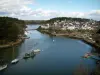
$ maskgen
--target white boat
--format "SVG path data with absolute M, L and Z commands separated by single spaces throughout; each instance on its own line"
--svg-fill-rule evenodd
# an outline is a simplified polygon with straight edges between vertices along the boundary
M 25 31 L 25 35 L 28 35 L 28 32 Z
M 34 53 L 40 52 L 40 49 L 35 49 L 37 50 L 33 50 Z
M 11 61 L 12 64 L 16 63 L 20 60 L 19 59 L 15 59 Z
M 5 69 L 6 67 L 7 69 L 7 64 L 0 66 L 0 71 Z

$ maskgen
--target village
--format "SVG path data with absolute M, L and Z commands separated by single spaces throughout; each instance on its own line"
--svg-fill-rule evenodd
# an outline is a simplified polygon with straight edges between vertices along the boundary
M 98 28 L 97 23 L 95 20 L 91 20 L 86 22 L 82 22 L 69 20 L 65 20 L 59 21 L 61 20 L 56 20 L 56 21 L 50 24 L 50 23 L 45 24 L 41 26 L 42 28 L 47 29 L 52 28 L 50 27 L 55 28 L 56 31 L 56 29 L 60 30 L 58 29 L 63 30 L 68 30 L 66 29 L 73 30 L 77 29 L 75 30 L 79 29 L 88 30 L 86 29 L 91 30 L 93 30 Z

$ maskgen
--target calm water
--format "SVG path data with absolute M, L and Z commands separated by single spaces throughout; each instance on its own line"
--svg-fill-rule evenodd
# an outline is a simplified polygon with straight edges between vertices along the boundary
M 0 75 L 78 75 L 75 73 L 80 72 L 84 72 L 84 71 L 89 73 L 93 70 L 96 65 L 94 60 L 90 59 L 85 59 L 80 56 L 83 56 L 85 53 L 90 52 L 91 52 L 92 48 L 92 47 L 79 40 L 72 39 L 63 37 L 51 37 L 45 34 L 43 34 L 39 32 L 36 30 L 31 30 L 29 31 L 28 31 L 28 35 L 30 38 L 31 39 L 26 39 L 23 43 L 16 47 L 5 49 L 0 50 L 0 58 L 2 58 L 8 61 L 9 63 L 8 68 L 0 72 Z M 22 58 L 26 52 L 28 52 L 35 49 L 39 49 L 42 51 L 33 58 L 30 58 L 26 60 L 22 59 Z M 10 64 L 11 60 L 16 59 L 14 58 L 18 58 L 21 60 L 16 64 L 14 65 Z M 28 26 L 28 29 L 30 29 L 34 28 L 34 29 L 38 27 L 38 25 L 33 25 L 35 26 Z

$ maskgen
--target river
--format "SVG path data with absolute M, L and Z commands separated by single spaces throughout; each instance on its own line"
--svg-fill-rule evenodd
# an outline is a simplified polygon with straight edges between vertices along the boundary
M 82 58 L 83 55 L 88 52 L 91 52 L 92 48 L 93 49 L 90 45 L 86 44 L 83 42 L 79 40 L 63 37 L 50 37 L 49 35 L 43 34 L 36 30 L 29 30 L 28 32 L 28 36 L 31 38 L 25 40 L 24 42 L 17 46 L 16 47 L 4 49 L 0 50 L 0 58 L 7 60 L 8 60 L 9 64 L 7 68 L 4 70 L 0 72 L 0 75 L 77 75 L 78 72 L 84 72 L 89 73 L 95 68 L 96 64 L 95 60 L 91 59 L 86 59 Z M 26 52 L 28 52 L 35 49 L 39 49 L 42 51 L 38 54 L 33 58 L 30 58 L 26 60 L 22 58 Z M 10 64 L 11 60 L 16 59 L 14 58 L 18 58 L 20 59 L 18 63 L 16 64 Z M 35 29 L 40 25 L 28 25 L 28 28 L 26 29 Z

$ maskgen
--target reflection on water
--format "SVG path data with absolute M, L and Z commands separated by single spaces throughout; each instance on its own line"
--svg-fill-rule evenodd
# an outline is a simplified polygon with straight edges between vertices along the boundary
M 28 30 L 28 35 L 30 38 L 31 39 L 26 39 L 23 43 L 16 47 L 9 48 L 0 50 L 0 58 L 7 60 L 8 62 L 12 62 L 10 61 L 16 58 L 19 58 L 20 60 L 17 64 L 13 65 L 9 65 L 7 69 L 0 73 L 0 75 L 33 75 L 75 75 L 81 75 L 81 73 L 85 75 L 90 74 L 91 71 L 95 68 L 96 64 L 94 59 L 85 59 L 80 56 L 82 56 L 86 53 L 91 51 L 93 48 L 90 46 L 81 41 L 73 39 L 62 37 L 51 37 L 45 34 L 43 34 L 39 32 L 36 30 L 30 30 L 29 32 Z M 25 59 L 24 61 L 23 57 L 25 54 L 26 53 L 36 49 L 40 49 L 41 51 L 40 53 L 35 56 L 31 58 Z M 27 30 L 28 29 L 32 29 L 32 26 L 34 29 L 38 27 L 38 25 L 28 26 Z
M 2 59 L 8 61 L 8 62 L 14 59 L 18 56 L 18 48 L 16 47 L 11 47 L 13 48 L 9 48 L 0 50 L 0 59 Z

